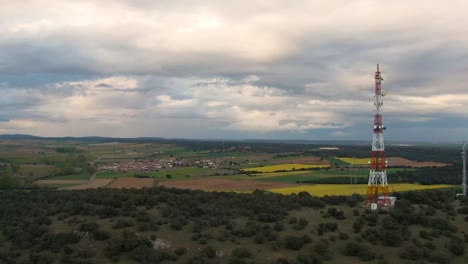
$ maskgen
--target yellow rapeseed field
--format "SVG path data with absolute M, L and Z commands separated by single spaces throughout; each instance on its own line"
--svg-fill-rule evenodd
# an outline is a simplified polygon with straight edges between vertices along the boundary
M 300 174 L 311 173 L 307 171 L 287 171 L 285 172 L 276 172 L 264 173 L 258 174 L 254 174 L 252 175 L 256 177 L 254 178 L 272 177 L 284 176 L 291 175 L 296 175 Z
M 250 168 L 246 168 L 243 170 L 248 171 L 259 171 L 263 173 L 273 172 L 281 170 L 288 171 L 290 171 L 294 169 L 298 170 L 299 169 L 321 168 L 325 168 L 331 166 L 329 165 L 319 165 L 299 164 L 282 164 L 278 165 L 274 165 L 261 167 Z
M 336 158 L 344 162 L 355 165 L 365 165 L 369 164 L 370 158 L 352 158 L 342 157 L 338 157 Z
M 336 195 L 350 195 L 354 193 L 362 194 L 366 194 L 367 190 L 367 184 L 319 184 L 315 185 L 301 185 L 293 187 L 280 188 L 268 189 L 267 191 L 284 194 L 288 194 L 297 193 L 305 191 L 315 196 Z M 389 184 L 390 192 L 399 191 L 421 190 L 430 189 L 449 188 L 454 186 L 451 185 L 445 185 L 441 184 L 437 185 L 430 185 L 408 184 Z

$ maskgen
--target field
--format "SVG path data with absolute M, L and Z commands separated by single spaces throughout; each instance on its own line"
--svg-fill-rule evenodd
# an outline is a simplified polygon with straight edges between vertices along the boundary
M 149 142 L 139 139 L 132 142 L 103 142 L 99 140 L 46 139 L 20 141 L 0 140 L 0 185 L 13 177 L 22 185 L 2 185 L 0 210 L 9 214 L 0 214 L 0 263 L 71 263 L 272 263 L 364 263 L 407 263 L 468 263 L 467 254 L 458 255 L 466 240 L 468 202 L 455 199 L 455 185 L 460 183 L 459 149 L 434 146 L 393 147 L 388 169 L 390 193 L 398 192 L 399 205 L 391 209 L 391 214 L 370 212 L 362 203 L 367 190 L 367 180 L 369 172 L 367 159 L 339 159 L 335 157 L 367 157 L 370 147 L 357 144 L 339 146 L 339 150 L 328 151 L 309 143 L 300 143 L 186 141 L 182 140 Z M 146 165 L 165 161 L 162 167 Z M 427 179 L 427 185 L 411 184 Z M 409 190 L 427 190 L 414 194 Z M 291 195 L 306 192 L 312 195 Z
M 177 188 L 186 189 L 200 190 L 215 191 L 251 191 L 257 189 L 267 189 L 272 188 L 291 187 L 295 185 L 284 183 L 266 182 L 262 182 L 239 180 L 234 180 L 215 178 L 217 179 L 194 179 L 188 180 L 170 181 L 160 182 L 159 185 L 161 186 Z
M 72 174 L 68 175 L 63 175 L 47 177 L 47 179 L 54 180 L 62 180 L 71 179 L 69 180 L 76 179 L 89 179 L 91 175 L 87 174 Z
M 305 164 L 281 164 L 279 165 L 275 165 L 259 167 L 249 168 L 245 168 L 244 171 L 248 171 L 257 172 L 267 173 L 281 171 L 287 171 L 305 169 L 310 169 L 325 168 L 331 166 L 329 165 L 323 165 L 315 164 L 317 165 Z
M 346 163 L 353 165 L 368 165 L 370 161 L 370 158 L 353 158 L 341 157 L 336 158 Z
M 368 169 L 355 168 L 346 170 L 342 169 L 317 170 L 307 171 L 291 171 L 281 172 L 263 173 L 251 175 L 248 179 L 252 180 L 261 181 L 285 182 L 292 183 L 302 182 L 323 183 L 329 181 L 328 183 L 353 183 L 350 181 L 357 181 L 360 183 L 367 180 L 369 173 Z M 392 173 L 399 171 L 411 171 L 415 169 L 409 168 L 390 168 L 387 170 L 387 174 Z
M 42 164 L 38 165 L 30 164 L 22 164 L 19 169 L 19 173 L 20 173 L 24 176 L 22 177 L 27 177 L 32 179 L 39 178 L 51 175 L 52 174 L 54 170 L 54 166 Z
M 70 186 L 63 189 L 70 190 L 76 190 L 93 189 L 105 187 L 109 185 L 109 184 L 115 180 L 112 179 L 96 179 L 92 181 L 87 181 L 86 183 L 78 185 Z
M 290 163 L 297 164 L 301 164 L 320 165 L 330 165 L 330 163 L 328 160 L 318 157 L 310 156 L 312 157 L 300 157 L 293 159 L 289 158 L 277 159 L 272 160 L 272 163 L 275 164 L 286 164 Z
M 388 157 L 387 160 L 388 162 L 388 166 L 401 166 L 420 167 L 441 167 L 449 165 L 448 163 L 430 161 L 426 161 L 422 162 L 414 161 L 399 157 Z
M 273 188 L 267 190 L 275 193 L 288 194 L 299 193 L 304 191 L 316 196 L 335 195 L 351 195 L 354 193 L 362 194 L 366 194 L 367 190 L 367 184 L 319 184 L 315 185 L 303 185 L 291 187 L 283 188 Z M 429 185 L 407 184 L 390 184 L 390 192 L 401 192 L 415 190 L 444 189 L 442 188 L 453 188 L 453 185 Z
M 427 162 L 422 162 L 414 161 L 400 157 L 387 157 L 386 160 L 388 162 L 387 165 L 393 167 L 397 166 L 412 167 L 430 167 L 434 166 L 439 167 L 450 165 L 449 164 L 441 162 L 436 162 L 430 161 L 432 162 L 425 161 Z M 342 161 L 351 165 L 369 165 L 370 159 L 371 158 L 356 158 L 342 157 L 338 157 L 337 159 Z
M 136 178 L 122 177 L 113 181 L 105 187 L 110 188 L 117 188 L 119 189 L 124 188 L 128 188 L 128 189 L 132 188 L 139 189 L 147 187 L 154 187 L 156 183 L 155 179 L 151 178 Z

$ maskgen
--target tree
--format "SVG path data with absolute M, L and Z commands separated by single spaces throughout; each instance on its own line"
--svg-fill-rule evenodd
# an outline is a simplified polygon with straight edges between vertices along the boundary
M 464 254 L 466 245 L 465 246 L 465 241 L 461 237 L 455 236 L 453 236 L 450 241 L 448 247 L 451 252 L 456 256 L 460 256 Z
M 0 189 L 8 189 L 12 188 L 16 186 L 16 181 L 12 174 L 12 172 L 10 168 L 8 167 L 1 170 L 0 171 Z

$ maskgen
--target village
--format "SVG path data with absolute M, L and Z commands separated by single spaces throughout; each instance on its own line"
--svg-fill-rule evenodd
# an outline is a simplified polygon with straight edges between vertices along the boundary
M 212 159 L 194 160 L 189 160 L 174 158 L 162 158 L 164 159 L 142 160 L 132 160 L 119 162 L 115 162 L 108 164 L 102 164 L 98 166 L 98 170 L 101 171 L 126 172 L 155 172 L 161 170 L 169 170 L 175 167 L 195 167 L 217 169 L 224 162 L 222 159 L 210 160 Z

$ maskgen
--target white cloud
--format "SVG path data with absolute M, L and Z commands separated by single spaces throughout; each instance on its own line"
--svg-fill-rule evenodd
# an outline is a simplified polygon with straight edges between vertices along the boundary
M 32 0 L 28 1 L 4 1 L 0 10 L 0 86 L 1 91 L 0 106 L 5 110 L 0 117 L 0 131 L 47 133 L 65 133 L 136 136 L 141 134 L 171 136 L 177 131 L 183 136 L 215 134 L 224 135 L 225 131 L 244 133 L 290 132 L 294 133 L 324 130 L 326 136 L 354 137 L 348 130 L 362 131 L 361 126 L 372 121 L 372 95 L 375 64 L 380 62 L 385 77 L 384 88 L 388 92 L 383 111 L 395 121 L 425 123 L 436 121 L 435 114 L 466 119 L 464 107 L 468 94 L 466 90 L 468 64 L 467 1 L 425 1 L 424 3 L 403 1 L 345 0 L 287 2 L 278 0 L 234 1 L 139 1 L 121 0 L 85 1 Z M 25 81 L 31 74 L 39 76 L 40 84 Z M 192 132 L 190 128 L 198 128 L 201 132 Z

